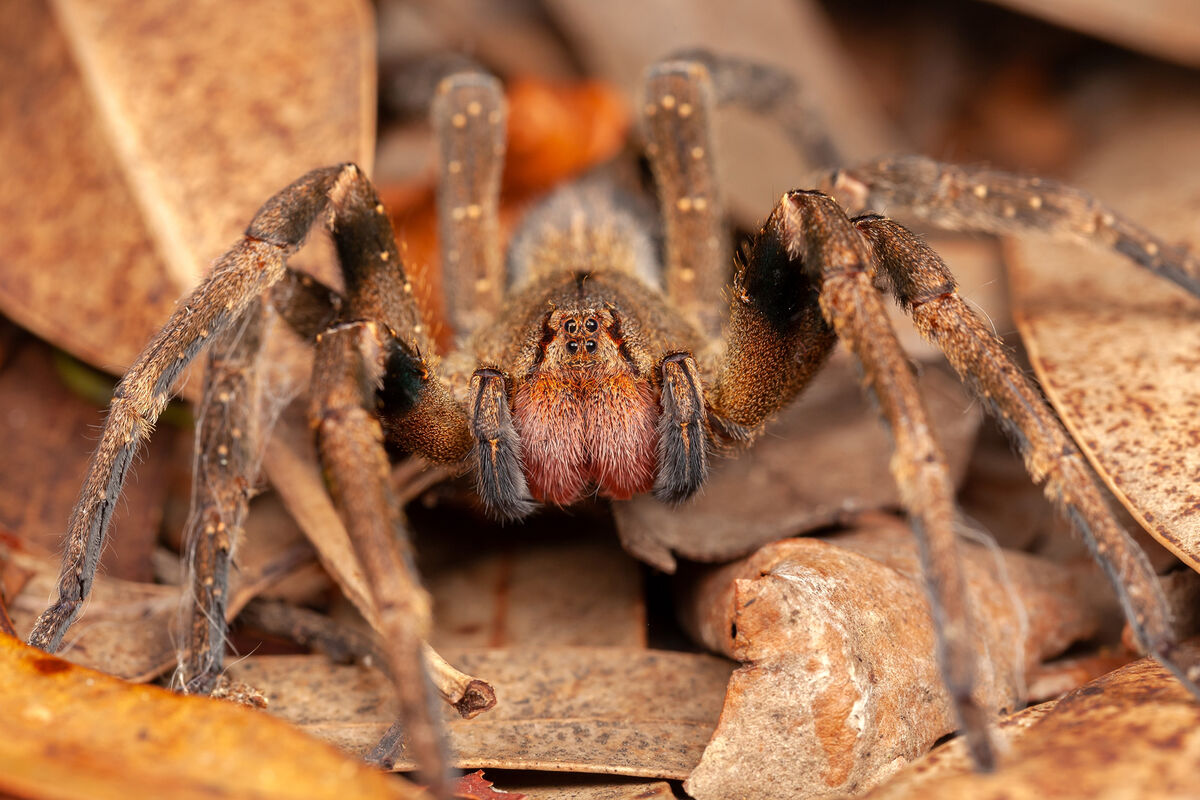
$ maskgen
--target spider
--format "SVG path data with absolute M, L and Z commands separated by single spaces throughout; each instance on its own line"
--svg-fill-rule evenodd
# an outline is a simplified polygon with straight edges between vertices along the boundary
M 454 350 L 439 359 L 417 307 L 386 213 L 366 175 L 352 163 L 313 170 L 268 200 L 235 244 L 147 346 L 116 387 L 105 427 L 71 518 L 57 598 L 36 624 L 29 642 L 54 651 L 89 593 L 109 521 L 130 464 L 187 364 L 209 345 L 195 503 L 195 597 L 187 686 L 207 692 L 220 671 L 229 565 L 250 490 L 255 433 L 250 401 L 264 309 L 271 304 L 315 349 L 309 415 L 329 488 L 366 572 L 411 751 L 437 790 L 441 759 L 423 666 L 430 609 L 414 572 L 388 464 L 389 449 L 471 467 L 481 502 L 498 519 L 521 519 L 542 504 L 566 506 L 594 492 L 617 501 L 648 491 L 667 503 L 681 503 L 704 486 L 710 459 L 720 448 L 746 443 L 808 384 L 839 339 L 853 352 L 894 440 L 893 472 L 920 545 L 946 685 L 976 763 L 986 769 L 995 762 L 986 712 L 973 698 L 979 668 L 970 642 L 971 612 L 955 539 L 953 487 L 906 360 L 885 313 L 883 293 L 890 293 L 1012 435 L 1034 480 L 1064 509 L 1113 581 L 1135 635 L 1196 695 L 1193 674 L 1178 663 L 1169 612 L 1148 560 L 1114 518 L 1076 444 L 1002 344 L 958 296 L 954 277 L 936 253 L 901 224 L 868 211 L 889 207 L 942 227 L 1012 233 L 1035 231 L 1079 238 L 1114 250 L 1199 294 L 1200 266 L 1184 249 L 1169 246 L 1077 190 L 1046 180 L 903 157 L 821 172 L 813 190 L 787 191 L 730 268 L 722 205 L 716 188 L 711 118 L 722 103 L 742 103 L 773 117 L 821 164 L 833 164 L 837 149 L 803 110 L 795 83 L 770 68 L 695 51 L 659 62 L 646 72 L 641 120 L 661 218 L 643 212 L 610 181 L 595 176 L 560 190 L 529 214 L 504 253 L 496 219 L 506 110 L 498 81 L 480 72 L 457 73 L 439 82 L 430 111 L 440 148 L 438 208 L 450 321 L 458 334 Z M 332 231 L 346 285 L 342 296 L 288 269 L 287 260 L 319 221 Z

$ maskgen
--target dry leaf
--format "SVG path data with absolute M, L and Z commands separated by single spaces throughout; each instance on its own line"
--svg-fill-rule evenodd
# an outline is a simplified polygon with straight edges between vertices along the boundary
M 999 724 L 1001 766 L 991 775 L 973 772 L 961 741 L 950 742 L 916 763 L 888 784 L 867 795 L 872 800 L 937 800 L 968 797 L 977 800 L 1042 800 L 1046 798 L 1087 798 L 1094 800 L 1140 797 L 1168 800 L 1196 797 L 1196 772 L 1200 762 L 1200 706 L 1160 664 L 1145 658 L 1102 677 L 1055 701 L 1021 711 Z M 1185 660 L 1194 661 L 1200 648 L 1194 643 L 1185 648 Z
M 78 497 L 80 482 L 95 443 L 96 427 L 103 420 L 102 409 L 72 392 L 55 371 L 51 348 L 26 336 L 0 369 L 0 407 L 6 410 L 0 418 L 0 441 L 4 441 L 5 457 L 0 460 L 0 528 L 9 529 L 40 548 L 51 551 L 61 544 L 65 523 Z M 177 436 L 166 425 L 149 447 L 142 464 L 136 466 L 114 518 L 125 534 L 111 543 L 102 556 L 100 570 L 111 577 L 142 581 L 152 578 L 151 557 L 166 501 L 168 468 Z
M 452 796 L 469 800 L 526 800 L 526 795 L 520 793 L 494 789 L 493 783 L 485 779 L 481 770 L 461 776 L 452 787 Z
M 1010 249 L 1014 313 L 1037 374 L 1051 402 L 1112 491 L 1147 530 L 1193 568 L 1200 569 L 1200 495 L 1194 489 L 1194 477 L 1200 473 L 1200 434 L 1195 409 L 1200 406 L 1200 382 L 1196 378 L 1200 348 L 1200 302 L 1183 290 L 1114 255 L 1070 245 L 1033 241 L 1013 243 Z M 1195 146 L 1200 127 L 1200 93 L 1180 87 L 1170 93 L 1141 92 L 1117 125 L 1073 180 L 1164 237 L 1188 240 L 1194 249 L 1200 241 L 1195 221 L 1200 211 L 1200 153 Z
M 1177 0 L 1146 0 L 1135 5 L 1117 0 L 991 0 L 998 4 L 1159 57 L 1170 59 L 1191 67 L 1200 67 L 1200 18 L 1191 4 Z
M 67 635 L 62 655 L 74 663 L 100 670 L 133 681 L 149 681 L 176 664 L 182 606 L 179 587 L 132 582 L 99 574 L 81 619 Z M 9 610 L 18 631 L 26 636 L 57 582 L 59 569 L 58 559 L 14 537 L 0 536 L 0 564 L 19 568 L 29 575 L 19 592 L 8 596 Z M 228 615 L 231 619 L 262 590 L 312 560 L 312 549 L 304 542 L 282 550 L 252 548 L 240 556 L 237 569 L 231 573 Z
M 647 629 L 642 577 L 638 563 L 622 551 L 609 526 L 590 528 L 575 522 L 569 536 L 562 535 L 560 524 L 534 522 L 517 528 L 506 528 L 501 539 L 490 526 L 475 535 L 459 526 L 441 528 L 436 535 L 418 537 L 417 546 L 427 587 L 434 600 L 434 630 L 430 642 L 437 648 L 575 646 L 645 648 Z
M 13 122 L 0 131 L 0 162 L 7 174 L 0 184 L 0 211 L 8 222 L 0 231 L 0 310 L 36 333 L 98 367 L 111 370 L 127 365 L 173 309 L 173 301 L 237 238 L 259 205 L 271 194 L 314 166 L 350 159 L 369 165 L 373 137 L 374 79 L 369 15 L 360 0 L 315 4 L 283 0 L 252 4 L 233 14 L 222 3 L 209 1 L 172 6 L 68 0 L 52 4 L 20 0 L 6 11 L 0 42 L 0 115 Z
M 442 710 L 453 765 L 470 769 L 509 768 L 584 772 L 681 779 L 695 766 L 714 727 L 732 665 L 726 660 L 703 655 L 621 648 L 545 648 L 449 650 L 444 654 L 457 666 L 494 684 L 500 703 L 486 715 L 462 721 L 449 707 Z M 314 735 L 358 754 L 368 751 L 393 721 L 393 688 L 380 673 L 362 666 L 335 666 L 319 655 L 249 658 L 229 666 L 230 678 L 259 688 L 269 699 L 269 710 Z M 403 751 L 397 759 L 397 769 L 410 769 L 414 766 Z
M 708 481 L 696 498 L 678 506 L 666 505 L 647 495 L 613 506 L 622 543 L 630 553 L 664 571 L 675 571 L 675 555 L 708 563 L 738 557 L 770 541 L 844 521 L 863 511 L 899 505 L 899 494 L 889 468 L 891 445 L 887 432 L 858 383 L 851 360 L 843 353 L 831 360 L 798 401 L 769 424 L 765 433 L 745 452 L 735 452 L 730 459 L 716 459 Z M 932 420 L 938 421 L 939 439 L 956 480 L 963 474 L 981 415 L 956 379 L 932 366 L 925 368 L 919 379 Z
M 732 677 L 720 724 L 700 764 L 684 785 L 696 800 L 731 797 L 830 797 L 859 792 L 876 784 L 957 726 L 935 657 L 936 641 L 913 535 L 904 523 L 878 514 L 860 529 L 825 539 L 793 539 L 771 545 L 743 561 L 711 571 L 700 578 L 684 613 L 702 641 L 744 662 Z M 1013 709 L 1024 700 L 1023 676 L 1032 666 L 1094 630 L 1096 622 L 1071 585 L 1069 572 L 1035 557 L 969 545 L 964 552 L 964 571 L 974 599 L 973 631 L 982 668 L 977 699 L 985 708 Z
M 298 732 L 265 714 L 207 698 L 180 696 L 156 687 L 133 685 L 75 665 L 26 646 L 8 636 L 0 635 L 0 725 L 6 745 L 0 749 L 0 791 L 35 800 L 84 797 L 97 800 L 133 797 L 208 798 L 417 798 L 426 796 L 402 780 L 385 775 Z
M 510 786 L 510 790 L 524 793 L 532 800 L 675 800 L 676 796 L 668 783 L 660 781 L 621 780 L 609 777 L 602 778 L 583 776 L 574 777 L 555 774 L 535 783 L 523 776 Z

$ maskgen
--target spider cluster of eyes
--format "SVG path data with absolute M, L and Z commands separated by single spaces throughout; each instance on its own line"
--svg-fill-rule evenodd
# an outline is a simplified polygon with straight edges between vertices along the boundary
M 570 318 L 563 322 L 562 327 L 566 334 L 575 337 L 582 327 L 587 334 L 595 334 L 599 328 L 599 322 L 593 317 L 589 316 L 581 322 L 576 318 Z M 571 338 L 565 344 L 565 348 L 570 355 L 576 355 L 581 345 L 580 338 Z M 595 338 L 587 338 L 581 342 L 587 354 L 594 354 L 598 348 L 598 344 Z

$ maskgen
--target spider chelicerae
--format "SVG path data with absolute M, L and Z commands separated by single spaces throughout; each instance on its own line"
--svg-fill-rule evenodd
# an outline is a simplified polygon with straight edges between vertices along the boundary
M 1192 673 L 1179 664 L 1166 603 L 1146 558 L 1114 518 L 1076 444 L 1003 346 L 957 294 L 954 277 L 935 252 L 904 226 L 868 211 L 888 208 L 940 227 L 1004 233 L 1038 232 L 1078 238 L 1109 248 L 1200 294 L 1200 265 L 1185 249 L 1170 246 L 1078 191 L 1053 182 L 905 157 L 823 172 L 808 189 L 786 192 L 731 270 L 727 232 L 715 178 L 711 116 L 722 103 L 741 103 L 775 118 L 817 163 L 834 164 L 836 148 L 803 111 L 794 82 L 767 67 L 692 52 L 648 69 L 641 113 L 645 151 L 657 184 L 660 220 L 639 212 L 609 180 L 596 176 L 561 190 L 528 215 L 505 254 L 500 244 L 498 201 L 506 113 L 499 82 L 477 71 L 451 75 L 438 84 L 431 113 L 440 147 L 438 209 L 450 321 L 459 335 L 454 350 L 440 358 L 418 308 L 384 209 L 366 176 L 353 163 L 314 170 L 266 201 L 247 229 L 139 356 L 116 388 L 106 424 L 72 517 L 57 598 L 36 624 L 30 643 L 54 651 L 90 591 L 106 530 L 127 470 L 188 362 L 209 345 L 194 518 L 194 608 L 185 683 L 193 691 L 209 691 L 221 669 L 228 570 L 251 487 L 256 435 L 251 403 L 264 309 L 271 304 L 315 349 L 309 413 L 330 490 L 368 578 L 388 668 L 395 680 L 410 749 L 433 783 L 441 776 L 440 752 L 424 674 L 430 608 L 412 567 L 387 462 L 390 449 L 473 468 L 480 499 L 497 518 L 520 519 L 542 503 L 567 505 L 593 492 L 617 500 L 650 491 L 665 502 L 682 502 L 703 486 L 714 449 L 750 441 L 768 419 L 801 393 L 839 339 L 854 353 L 894 440 L 893 472 L 917 537 L 940 640 L 942 673 L 977 765 L 994 763 L 986 711 L 972 698 L 979 671 L 969 634 L 972 620 L 955 540 L 953 488 L 906 359 L 885 314 L 883 293 L 890 293 L 1014 437 L 1032 476 L 1067 513 L 1110 576 L 1138 640 L 1197 695 Z M 332 231 L 346 286 L 341 296 L 286 267 L 312 227 L 323 220 Z

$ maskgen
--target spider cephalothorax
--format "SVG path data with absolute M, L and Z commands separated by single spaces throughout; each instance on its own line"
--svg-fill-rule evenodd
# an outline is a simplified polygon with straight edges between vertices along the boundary
M 250 428 L 245 421 L 264 295 L 316 349 L 309 411 L 329 488 L 366 573 L 413 752 L 435 782 L 441 773 L 435 730 L 420 674 L 429 609 L 401 546 L 404 529 L 384 446 L 472 468 L 484 504 L 499 517 L 519 518 L 543 503 L 568 505 L 594 490 L 616 500 L 649 490 L 665 501 L 682 501 L 703 484 L 713 443 L 747 439 L 803 389 L 839 339 L 852 351 L 894 437 L 893 472 L 921 547 L 947 688 L 978 764 L 993 761 L 986 714 L 975 699 L 980 673 L 955 537 L 953 488 L 908 364 L 888 320 L 879 287 L 884 285 L 1013 435 L 1031 473 L 1066 510 L 1113 579 L 1137 638 L 1195 692 L 1191 674 L 1180 666 L 1165 600 L 1145 557 L 1110 512 L 1078 448 L 1004 347 L 958 296 L 953 275 L 922 239 L 886 217 L 856 213 L 889 205 L 936 224 L 987 231 L 1040 231 L 1105 245 L 1195 292 L 1200 266 L 1185 250 L 1171 247 L 1077 191 L 1051 182 L 903 157 L 818 175 L 819 190 L 788 191 L 733 268 L 715 178 L 710 118 L 718 103 L 740 101 L 769 114 L 791 102 L 792 84 L 763 67 L 696 54 L 649 69 L 642 112 L 646 153 L 657 182 L 659 215 L 642 213 L 597 178 L 562 191 L 529 216 L 504 256 L 498 230 L 498 184 L 504 149 L 502 94 L 495 79 L 474 73 L 449 77 L 438 88 L 432 114 L 441 147 L 440 234 L 450 319 L 459 334 L 454 351 L 438 359 L 374 188 L 354 164 L 313 170 L 267 202 L 247 230 L 140 356 L 120 383 L 70 527 L 57 600 L 37 622 L 31 642 L 54 650 L 89 592 L 108 520 L 132 457 L 166 403 L 171 383 L 203 345 L 213 342 L 200 437 L 205 452 L 218 452 L 197 482 L 195 611 L 187 685 L 204 692 L 219 673 L 230 550 L 245 510 Z M 346 283 L 344 298 L 288 271 L 286 261 L 318 220 L 329 220 Z M 811 125 L 790 111 L 776 115 L 798 142 L 811 141 Z M 830 141 L 818 138 L 813 152 L 829 154 Z

